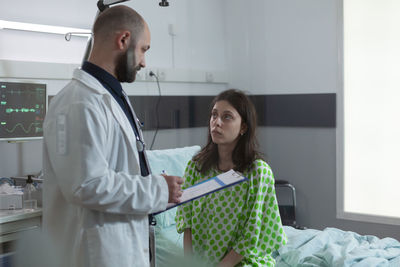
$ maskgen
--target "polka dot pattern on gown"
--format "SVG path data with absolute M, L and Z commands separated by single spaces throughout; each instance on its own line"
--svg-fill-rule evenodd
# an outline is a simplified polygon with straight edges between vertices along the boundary
M 176 221 L 177 232 L 182 233 L 187 227 L 192 229 L 192 244 L 195 254 L 212 265 L 217 264 L 228 253 L 232 250 L 244 256 L 240 266 L 274 266 L 275 262 L 270 254 L 285 244 L 287 239 L 282 227 L 277 200 L 275 194 L 273 173 L 268 164 L 261 160 L 255 160 L 250 169 L 243 174 L 249 180 L 203 197 L 180 206 L 177 211 Z M 213 169 L 204 175 L 197 171 L 195 162 L 190 160 L 185 171 L 183 189 L 215 176 L 221 173 Z

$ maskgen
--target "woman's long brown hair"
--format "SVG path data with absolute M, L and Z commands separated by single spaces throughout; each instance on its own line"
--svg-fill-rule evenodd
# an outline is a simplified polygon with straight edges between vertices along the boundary
M 247 96 L 242 91 L 234 89 L 230 89 L 225 91 L 224 91 L 214 98 L 210 106 L 209 114 L 211 117 L 211 112 L 216 102 L 224 100 L 234 107 L 241 117 L 243 123 L 247 124 L 247 130 L 239 139 L 232 153 L 232 159 L 235 166 L 235 170 L 242 172 L 250 168 L 252 163 L 257 159 L 262 158 L 261 153 L 257 152 L 258 144 L 256 138 L 257 115 L 253 104 Z M 193 157 L 193 161 L 198 162 L 198 171 L 204 174 L 212 168 L 214 167 L 218 167 L 218 149 L 216 144 L 212 140 L 210 132 L 210 124 L 208 124 L 208 141 L 206 146 L 202 148 L 200 152 Z

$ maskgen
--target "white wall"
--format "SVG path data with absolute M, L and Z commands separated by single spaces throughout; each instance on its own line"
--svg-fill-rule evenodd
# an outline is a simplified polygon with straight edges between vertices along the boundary
M 266 94 L 309 93 L 329 93 L 336 92 L 337 84 L 337 35 L 336 31 L 337 19 L 337 13 L 336 1 L 302 0 L 303 1 L 283 0 L 278 1 L 270 0 L 254 0 L 250 1 L 232 0 L 226 0 L 227 27 L 228 63 L 230 67 L 230 81 L 232 86 L 245 88 L 253 93 Z
M 137 10 L 148 23 L 152 34 L 152 44 L 147 56 L 147 65 L 152 66 L 170 68 L 175 61 L 175 68 L 190 69 L 225 70 L 226 66 L 225 43 L 225 32 L 223 20 L 224 6 L 222 1 L 206 0 L 199 1 L 189 0 L 175 0 L 170 2 L 170 6 L 166 8 L 158 7 L 158 1 L 138 0 L 133 0 L 125 3 L 125 4 Z M 17 0 L 15 1 L 0 1 L 0 18 L 4 20 L 90 29 L 93 23 L 97 9 L 96 5 L 97 1 L 85 1 L 75 0 L 65 1 L 43 0 L 39 1 Z M 66 42 L 63 36 L 58 35 L 9 31 L 3 29 L 0 33 L 1 46 L 0 53 L 0 59 L 69 63 L 80 63 L 86 43 L 84 38 L 76 37 L 70 42 Z M 172 52 L 172 40 L 168 32 L 168 24 L 174 24 L 177 34 L 174 38 L 174 52 Z M 171 59 L 174 53 L 175 60 Z

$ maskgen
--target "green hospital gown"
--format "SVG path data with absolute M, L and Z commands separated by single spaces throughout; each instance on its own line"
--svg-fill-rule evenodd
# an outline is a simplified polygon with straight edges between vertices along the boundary
M 271 253 L 286 244 L 287 239 L 282 226 L 274 186 L 274 180 L 272 171 L 267 163 L 261 160 L 255 160 L 248 171 L 242 174 L 249 180 L 203 197 L 180 206 L 177 211 L 176 221 L 177 232 L 182 233 L 187 227 L 192 229 L 192 243 L 194 254 L 211 266 L 219 263 L 231 249 L 245 257 L 238 266 L 274 266 L 275 262 L 271 255 Z M 190 160 L 185 171 L 183 189 L 215 176 L 222 172 L 211 170 L 205 176 L 196 170 L 195 163 Z

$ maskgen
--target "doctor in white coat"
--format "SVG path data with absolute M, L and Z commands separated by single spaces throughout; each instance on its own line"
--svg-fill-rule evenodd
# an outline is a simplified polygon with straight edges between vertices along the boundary
M 94 38 L 93 48 L 88 61 L 83 64 L 81 68 L 74 71 L 72 81 L 58 94 L 52 99 L 44 125 L 43 160 L 44 183 L 43 226 L 56 246 L 65 256 L 60 260 L 61 266 L 106 266 L 110 267 L 149 266 L 149 227 L 148 214 L 165 209 L 168 202 L 178 202 L 181 195 L 180 186 L 183 180 L 179 177 L 150 174 L 146 167 L 146 157 L 142 147 L 141 131 L 135 114 L 121 87 L 120 82 L 133 82 L 137 71 L 145 65 L 145 53 L 150 47 L 150 34 L 148 26 L 141 16 L 133 10 L 125 6 L 115 6 L 104 11 L 97 19 L 93 28 Z

